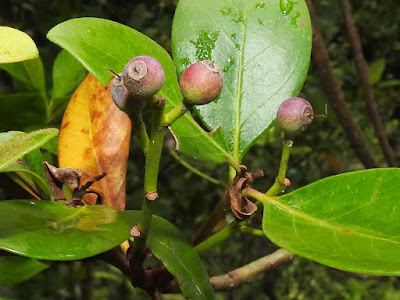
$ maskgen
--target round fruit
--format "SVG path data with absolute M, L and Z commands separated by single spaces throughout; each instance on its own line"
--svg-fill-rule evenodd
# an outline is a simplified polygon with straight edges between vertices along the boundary
M 155 95 L 162 87 L 164 83 L 165 79 L 165 74 L 163 68 L 159 62 L 154 58 L 146 55 L 142 55 L 132 58 L 125 66 L 122 75 L 123 82 L 126 87 L 131 94 L 136 97 L 149 98 Z
M 220 67 L 215 62 L 208 60 L 199 61 L 189 66 L 182 75 L 180 81 L 180 88 L 184 98 L 184 103 L 187 105 L 201 105 L 209 103 L 218 96 L 222 89 L 223 83 L 223 76 Z
M 290 133 L 295 133 L 299 132 L 304 131 L 313 120 L 314 116 L 313 110 L 311 104 L 306 100 L 302 98 L 298 97 L 294 97 L 287 100 L 282 103 L 279 108 L 277 114 L 277 123 L 285 132 Z
M 145 98 L 135 97 L 127 90 L 124 84 L 122 77 L 122 73 L 112 77 L 108 85 L 112 98 L 117 107 L 121 110 L 129 114 L 136 112 L 134 111 L 140 112 L 144 106 L 146 102 Z

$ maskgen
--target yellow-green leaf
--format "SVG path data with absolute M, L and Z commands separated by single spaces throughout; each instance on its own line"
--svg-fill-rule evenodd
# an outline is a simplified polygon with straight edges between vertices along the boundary
M 10 27 L 0 26 L 0 63 L 10 63 L 22 61 L 35 58 L 39 56 L 38 50 L 34 42 L 29 35 L 19 30 Z

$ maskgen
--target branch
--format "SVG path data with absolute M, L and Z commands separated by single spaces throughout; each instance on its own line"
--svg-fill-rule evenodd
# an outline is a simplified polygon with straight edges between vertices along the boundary
M 335 112 L 347 136 L 354 151 L 362 163 L 367 168 L 374 168 L 379 166 L 369 149 L 365 139 L 358 125 L 353 118 L 346 103 L 343 92 L 335 78 L 329 63 L 329 57 L 326 50 L 317 21 L 314 9 L 311 0 L 306 0 L 310 14 L 313 32 L 313 39 L 312 58 L 315 66 L 319 74 L 323 88 L 328 96 L 328 100 Z
M 215 291 L 229 289 L 236 287 L 241 284 L 249 281 L 258 275 L 269 270 L 270 270 L 283 263 L 290 260 L 294 257 L 294 254 L 283 249 L 279 249 L 273 253 L 261 258 L 235 270 L 223 275 L 211 277 L 211 282 L 213 286 Z
M 351 10 L 351 6 L 348 0 L 341 0 L 339 1 L 345 20 L 347 33 L 349 37 L 350 42 L 353 49 L 353 53 L 358 76 L 365 96 L 366 105 L 368 113 L 374 127 L 376 137 L 377 137 L 382 151 L 388 165 L 394 167 L 398 165 L 392 148 L 391 147 L 386 136 L 383 124 L 378 111 L 378 107 L 375 99 L 369 79 L 368 67 L 364 56 L 360 39 Z
M 191 244 L 197 245 L 204 241 L 212 232 L 217 223 L 224 215 L 226 211 L 229 207 L 229 197 L 226 191 L 219 200 L 204 222 L 202 224 L 195 234 Z

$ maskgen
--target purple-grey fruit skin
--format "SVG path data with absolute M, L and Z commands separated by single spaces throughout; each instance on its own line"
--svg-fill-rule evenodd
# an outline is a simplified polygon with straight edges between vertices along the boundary
M 277 113 L 277 124 L 287 133 L 291 134 L 295 134 L 304 131 L 313 120 L 313 109 L 310 103 L 306 100 L 302 98 L 298 97 L 294 97 L 284 101 L 280 106 Z
M 141 98 L 135 97 L 128 91 L 123 82 L 122 73 L 117 76 L 112 77 L 109 83 L 109 87 L 112 98 L 117 107 L 121 110 L 129 114 L 135 111 L 140 112 L 146 103 L 145 99 Z
M 128 91 L 123 83 L 122 76 L 121 78 L 122 74 L 121 72 L 118 76 L 114 76 L 111 80 L 110 84 L 111 84 L 110 92 L 115 104 L 116 104 L 119 109 L 124 111 L 126 107 L 127 103 L 128 100 L 130 96 L 129 91 Z
M 185 70 L 180 79 L 180 88 L 184 99 L 184 103 L 190 106 L 207 104 L 216 98 L 222 90 L 223 84 L 223 76 L 220 67 L 214 62 L 207 60 L 199 61 L 191 65 Z
M 165 75 L 164 70 L 162 66 L 155 58 L 145 55 L 140 55 L 142 56 L 137 56 L 128 61 L 124 68 L 123 72 L 122 77 L 124 84 L 128 90 L 133 96 L 143 98 L 149 98 L 153 96 L 160 91 L 164 83 L 165 79 Z

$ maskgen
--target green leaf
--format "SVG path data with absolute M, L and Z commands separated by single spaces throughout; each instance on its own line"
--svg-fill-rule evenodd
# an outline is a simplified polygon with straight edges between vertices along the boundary
M 28 168 L 30 170 L 36 174 L 40 177 L 47 186 L 47 177 L 45 173 L 45 169 L 43 163 L 43 158 L 40 149 L 37 149 L 33 151 L 24 156 L 23 160 L 26 165 Z
M 53 128 L 49 128 L 47 129 L 38 130 L 30 133 L 17 136 L 4 142 L 0 143 L 0 170 L 6 167 L 18 159 L 21 159 L 23 156 L 32 151 L 39 148 L 49 140 L 58 134 L 58 130 Z
M 207 132 L 201 128 L 201 127 L 192 117 L 189 113 L 187 113 L 172 125 L 173 133 L 177 136 L 179 144 L 178 150 L 183 153 L 196 159 L 207 161 L 212 161 L 218 163 L 226 162 L 228 156 L 230 155 L 226 149 L 225 140 L 222 131 L 218 129 L 213 133 Z
M 0 170 L 0 173 L 15 173 L 15 175 L 11 175 L 10 177 L 19 184 L 22 183 L 22 188 L 25 185 L 35 192 L 36 195 L 41 196 L 48 200 L 53 200 L 53 195 L 48 184 L 46 179 L 42 177 L 38 174 L 36 172 L 32 171 L 27 167 L 18 163 L 11 163 L 11 164 Z M 34 151 L 29 154 L 35 153 Z M 16 174 L 17 178 L 14 178 Z M 40 190 L 36 189 L 39 188 Z
M 155 256 L 163 262 L 165 266 L 171 273 L 177 277 L 180 284 L 182 293 L 189 299 L 207 299 L 205 300 L 214 299 L 214 293 L 207 273 L 202 262 L 193 248 L 189 245 L 181 232 L 172 224 L 166 220 L 157 216 L 153 216 L 147 243 L 147 245 Z M 131 225 L 135 225 L 141 212 L 133 211 L 124 211 L 125 216 L 129 220 Z
M 49 260 L 75 260 L 93 256 L 106 251 L 120 244 L 129 237 L 129 227 L 121 212 L 111 207 L 102 205 L 86 206 L 76 208 L 68 207 L 61 203 L 51 201 L 15 200 L 0 201 L 0 248 L 16 254 L 33 258 Z
M 10 27 L 0 26 L 0 41 L 2 41 L 0 44 L 0 64 L 17 62 L 30 59 L 35 58 L 39 55 L 38 50 L 33 40 L 25 33 L 19 30 Z
M 71 92 L 83 79 L 85 75 L 85 70 L 81 64 L 71 55 L 67 51 L 63 50 L 58 55 L 54 63 L 53 68 L 53 85 L 52 98 L 59 98 L 64 96 Z
M 0 68 L 4 69 L 6 71 L 13 77 L 20 81 L 26 85 L 30 91 L 39 93 L 43 97 L 44 101 L 47 101 L 44 70 L 42 61 L 39 56 L 38 58 L 21 62 L 9 64 L 0 64 Z
M 26 133 L 19 131 L 7 131 L 9 132 L 4 132 L 0 133 L 0 143 L 4 142 L 13 138 L 24 135 Z
M 0 285 L 6 286 L 10 287 L 15 285 L 32 277 L 42 271 L 48 268 L 48 265 L 43 263 L 36 260 L 23 257 L 15 256 L 0 256 Z
M 381 80 L 383 74 L 386 67 L 386 60 L 383 58 L 381 58 L 371 63 L 368 67 L 369 77 L 369 81 L 371 85 L 375 85 L 377 83 Z
M 36 149 L 27 154 L 23 157 L 23 161 L 27 166 L 14 162 L 4 168 L 0 172 L 3 173 L 16 173 L 14 174 L 8 174 L 12 179 L 23 187 L 28 186 L 32 190 L 38 195 L 42 195 L 46 199 L 53 200 L 53 195 L 49 187 L 45 173 L 43 165 L 42 155 L 41 154 L 40 149 Z M 4 142 L 18 136 L 24 135 L 26 133 L 17 131 L 9 131 L 11 132 L 0 133 L 0 143 Z M 39 188 L 40 190 L 36 189 Z
M 270 127 L 275 118 L 278 107 L 285 100 L 298 94 L 306 77 L 309 64 L 311 48 L 311 25 L 305 0 L 293 1 L 274 0 L 270 1 L 256 0 L 207 0 L 201 1 L 181 0 L 178 4 L 174 19 L 172 34 L 172 44 L 174 59 L 180 75 L 191 62 L 208 59 L 215 61 L 223 70 L 224 86 L 220 96 L 210 104 L 198 107 L 197 112 L 210 130 L 221 126 L 230 153 L 239 161 L 260 135 Z
M 277 245 L 292 252 L 331 267 L 352 272 L 381 275 L 400 275 L 400 258 L 398 254 L 400 250 L 400 211 L 399 206 L 400 200 L 399 187 L 400 169 L 374 169 L 343 174 L 327 178 L 316 182 L 281 197 L 272 198 L 264 203 L 263 229 L 266 236 Z
M 15 130 L 24 130 L 28 127 L 34 126 L 38 126 L 42 127 L 46 120 L 46 109 L 44 105 L 43 98 L 37 94 L 13 94 L 9 95 L 0 95 L 0 131 Z

